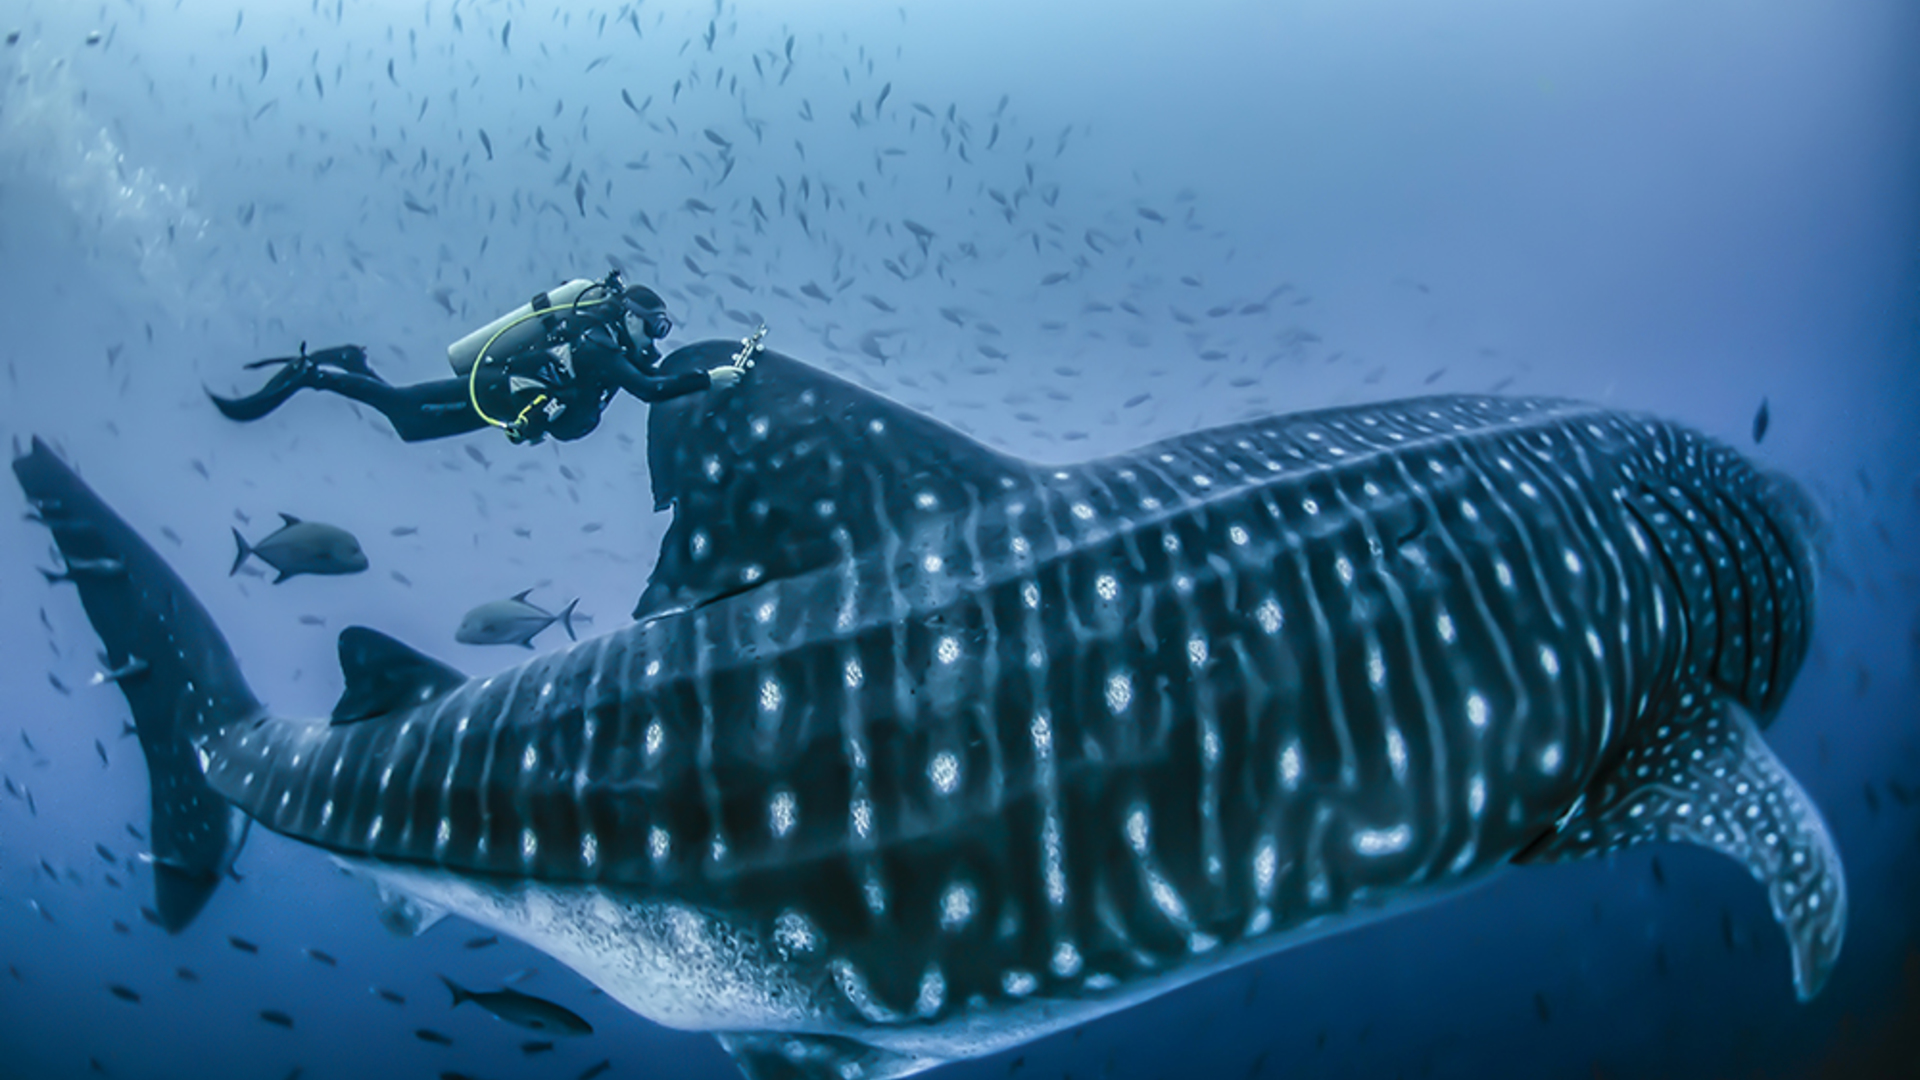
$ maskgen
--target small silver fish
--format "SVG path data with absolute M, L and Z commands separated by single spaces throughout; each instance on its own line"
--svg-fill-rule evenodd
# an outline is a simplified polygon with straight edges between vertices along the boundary
M 466 613 L 455 633 L 455 640 L 463 644 L 482 645 L 519 645 L 529 649 L 533 648 L 532 639 L 556 622 L 561 623 L 570 640 L 577 640 L 572 621 L 578 599 L 573 600 L 556 615 L 526 601 L 532 590 L 528 588 L 508 599 L 487 602 L 477 606 Z

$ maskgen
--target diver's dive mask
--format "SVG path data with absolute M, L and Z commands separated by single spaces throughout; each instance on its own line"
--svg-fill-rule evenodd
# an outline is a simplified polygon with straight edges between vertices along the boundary
M 644 286 L 635 285 L 625 288 L 621 295 L 621 300 L 627 316 L 639 324 L 646 336 L 653 341 L 664 338 L 671 332 L 673 325 L 671 318 L 667 315 L 665 302 L 656 292 Z

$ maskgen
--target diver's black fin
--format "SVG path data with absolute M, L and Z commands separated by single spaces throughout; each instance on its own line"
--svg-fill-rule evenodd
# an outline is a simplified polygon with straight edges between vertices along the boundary
M 862 388 L 768 350 L 737 386 L 658 403 L 650 410 L 648 454 L 656 509 L 673 508 L 674 518 L 635 618 L 650 618 L 703 604 L 774 579 L 789 577 L 852 557 L 916 521 L 937 515 L 953 518 L 988 491 L 1026 477 L 1028 468 L 953 429 Z M 663 375 L 705 370 L 728 362 L 737 343 L 705 342 L 676 350 L 660 364 Z
M 325 348 L 309 354 L 309 358 L 317 364 L 334 368 L 350 373 L 376 379 L 381 379 L 372 370 L 368 362 L 365 349 L 357 345 L 344 345 Z
M 1614 768 L 1601 774 L 1557 828 L 1516 857 L 1515 862 L 1565 861 L 1656 841 L 1687 842 L 1712 849 L 1739 861 L 1767 890 L 1772 910 L 1788 939 L 1796 990 L 1802 1002 L 1817 995 L 1837 961 L 1844 937 L 1848 902 L 1841 860 L 1819 811 L 1775 757 L 1746 713 L 1703 688 L 1652 706 L 1628 738 L 1627 751 Z
M 243 422 L 256 420 L 272 412 L 299 390 L 312 384 L 316 367 L 311 364 L 303 362 L 288 365 L 277 372 L 257 391 L 237 397 L 224 397 L 209 390 L 205 391 L 221 413 L 230 419 Z
M 268 367 L 310 362 L 317 365 L 333 367 L 340 370 L 373 378 L 380 378 L 370 369 L 364 348 L 356 345 L 335 346 L 308 353 L 303 342 L 301 351 L 298 355 L 266 358 L 243 364 L 242 370 L 256 370 Z
M 186 927 L 208 901 L 244 840 L 246 820 L 208 785 L 190 739 L 200 732 L 263 715 L 264 710 L 242 677 L 228 644 L 205 609 L 161 557 L 37 437 L 28 452 L 12 461 L 15 476 L 69 564 L 98 565 L 109 559 L 123 566 L 122 574 L 82 574 L 72 577 L 86 612 L 103 645 L 104 663 L 111 669 L 125 668 L 136 655 L 148 665 L 140 678 L 114 681 L 128 702 L 148 768 L 151 797 L 150 843 L 155 869 L 155 904 L 161 926 L 173 933 Z
M 338 649 L 346 686 L 331 715 L 333 725 L 352 724 L 426 701 L 468 681 L 466 676 L 453 668 L 373 629 L 350 625 L 339 634 Z
M 747 1080 L 842 1080 L 848 1076 L 865 1080 L 883 1080 L 911 1075 L 943 1064 L 943 1060 L 893 1052 L 834 1035 L 782 1032 L 717 1032 L 718 1040 Z

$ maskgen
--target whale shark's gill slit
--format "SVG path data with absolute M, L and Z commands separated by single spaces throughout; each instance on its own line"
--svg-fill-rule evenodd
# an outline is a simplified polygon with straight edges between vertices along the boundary
M 1759 624 L 1760 606 L 1771 590 L 1753 574 L 1751 563 L 1757 558 L 1765 565 L 1765 550 L 1758 548 L 1757 538 L 1732 499 L 1722 492 L 1707 490 L 1697 496 L 1703 511 L 1721 537 L 1728 563 L 1727 575 L 1733 585 L 1723 595 L 1723 650 L 1716 655 L 1712 673 L 1715 684 L 1742 701 L 1751 701 L 1748 687 L 1753 678 L 1760 636 L 1768 636 Z
M 1763 552 L 1765 569 L 1773 604 L 1774 621 L 1772 663 L 1767 675 L 1767 686 L 1755 705 L 1756 716 L 1763 723 L 1770 722 L 1790 682 L 1788 674 L 1797 666 L 1807 647 L 1809 635 L 1804 632 L 1808 613 L 1800 609 L 1800 595 L 1790 587 L 1795 548 L 1790 537 L 1784 534 L 1771 514 L 1762 514 L 1757 535 L 1770 539 L 1773 545 Z M 1785 631 L 1790 628 L 1797 633 L 1792 641 Z M 1769 500 L 1781 497 L 1770 490 Z
M 1721 492 L 1715 496 L 1744 532 L 1755 550 L 1753 556 L 1759 565 L 1759 582 L 1748 581 L 1749 650 L 1754 649 L 1753 634 L 1765 632 L 1769 647 L 1761 687 L 1751 685 L 1758 656 L 1751 659 L 1737 686 L 1727 687 L 1752 709 L 1762 723 L 1773 718 L 1769 701 L 1778 701 L 1773 689 L 1791 645 L 1780 628 L 1793 601 L 1781 573 L 1790 574 L 1791 546 L 1767 514 L 1751 514 L 1752 506 Z M 1735 570 L 1745 575 L 1746 565 L 1737 565 Z M 1757 585 L 1764 582 L 1764 593 Z
M 1644 488 L 1648 497 L 1660 506 L 1674 525 L 1665 535 L 1684 539 L 1685 553 L 1692 566 L 1675 565 L 1681 573 L 1680 595 L 1692 634 L 1699 638 L 1687 654 L 1690 661 L 1704 654 L 1708 662 L 1700 668 L 1707 677 L 1714 676 L 1713 661 L 1723 652 L 1725 629 L 1721 606 L 1725 592 L 1720 583 L 1718 569 L 1714 566 L 1713 545 L 1707 541 L 1714 534 L 1701 509 L 1690 495 L 1670 482 L 1664 492 L 1657 484 Z M 1704 584 L 1696 584 L 1687 573 L 1688 569 L 1699 571 L 1695 576 L 1704 578 Z
M 1685 584 L 1673 555 L 1662 541 L 1664 531 L 1658 528 L 1649 513 L 1640 503 L 1641 499 L 1649 497 L 1644 486 L 1636 486 L 1620 503 L 1643 535 L 1651 555 L 1663 570 L 1667 581 L 1674 595 L 1684 596 Z M 1691 629 L 1688 609 L 1683 605 L 1671 617 L 1679 628 L 1674 660 L 1683 664 L 1689 650 Z

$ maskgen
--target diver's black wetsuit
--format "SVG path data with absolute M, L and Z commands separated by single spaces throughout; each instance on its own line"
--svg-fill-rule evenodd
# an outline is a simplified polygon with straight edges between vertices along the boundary
M 594 430 L 606 405 L 620 389 L 652 404 L 709 389 L 712 380 L 703 370 L 669 376 L 656 374 L 659 355 L 651 341 L 639 346 L 622 320 L 593 324 L 561 346 L 531 348 L 502 360 L 485 362 L 471 384 L 465 376 L 395 387 L 371 372 L 361 348 L 348 345 L 287 361 L 288 366 L 257 393 L 236 400 L 210 395 L 218 408 L 231 419 L 249 421 L 268 414 L 301 388 L 324 389 L 380 410 L 405 442 L 425 441 L 477 431 L 488 425 L 487 416 L 508 423 L 516 441 L 577 440 Z M 473 407 L 476 396 L 486 417 Z

